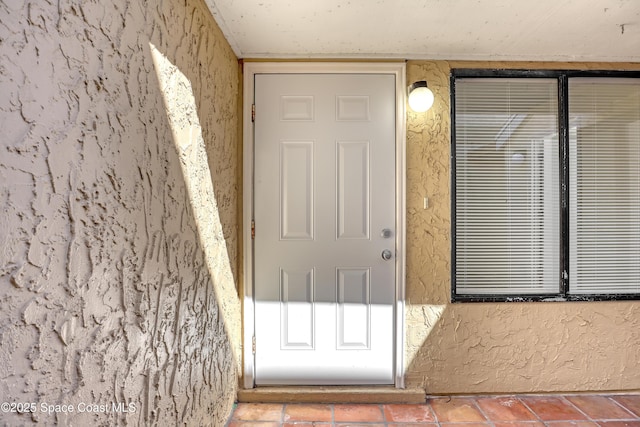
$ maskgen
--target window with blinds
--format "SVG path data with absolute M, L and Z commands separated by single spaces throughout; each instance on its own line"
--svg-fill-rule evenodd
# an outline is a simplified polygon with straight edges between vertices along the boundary
M 453 70 L 452 75 L 452 295 L 454 300 L 548 300 L 640 299 L 640 72 L 523 71 L 505 70 Z
M 506 78 L 460 78 L 455 81 L 455 284 L 457 294 L 554 294 L 559 292 L 559 196 L 558 83 L 556 79 Z
M 571 78 L 568 85 L 569 101 L 569 131 L 570 211 L 570 294 L 640 293 L 640 81 L 636 79 L 612 78 Z

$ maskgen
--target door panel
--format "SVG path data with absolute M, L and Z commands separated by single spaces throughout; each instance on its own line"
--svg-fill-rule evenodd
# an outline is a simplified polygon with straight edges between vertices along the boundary
M 280 220 L 281 240 L 312 240 L 314 228 L 314 173 L 313 169 L 314 161 L 314 143 L 310 141 L 303 142 L 297 141 L 281 141 L 280 146 Z
M 313 270 L 289 271 L 281 270 L 281 318 L 281 349 L 314 349 L 315 324 L 314 305 L 313 297 L 314 293 L 314 281 Z
M 393 384 L 395 259 L 386 260 L 380 255 L 385 249 L 395 253 L 395 98 L 395 76 L 382 74 L 256 74 L 255 91 L 254 215 L 256 230 L 254 242 L 254 281 L 256 352 L 255 356 L 256 384 Z M 389 235 L 383 234 L 382 229 L 392 230 Z
M 370 268 L 338 268 L 337 283 L 338 290 L 337 294 L 338 314 L 337 324 L 338 332 L 338 349 L 370 349 L 371 320 L 370 315 Z
M 369 239 L 370 208 L 369 191 L 370 186 L 369 141 L 337 141 L 337 161 L 338 165 L 337 176 L 337 212 L 337 239 Z

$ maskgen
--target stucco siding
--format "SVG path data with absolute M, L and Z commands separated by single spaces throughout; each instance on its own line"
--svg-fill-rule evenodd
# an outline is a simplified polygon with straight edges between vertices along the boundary
M 239 72 L 237 59 L 201 0 L 113 1 L 11 1 L 0 4 L 0 352 L 0 402 L 36 402 L 35 413 L 3 413 L 0 418 L 11 426 L 37 422 L 43 425 L 222 425 L 229 415 L 236 392 L 240 362 L 240 307 L 236 289 L 238 254 L 238 124 Z M 41 404 L 74 406 L 74 412 L 46 412 Z
M 451 67 L 578 69 L 640 69 L 636 64 L 480 63 L 409 61 L 407 66 L 408 82 L 426 79 L 436 98 L 433 108 L 424 114 L 408 113 L 407 132 L 407 237 L 406 366 L 408 387 L 423 387 L 430 394 L 469 393 L 493 393 L 624 390 L 640 389 L 640 303 L 636 301 L 618 302 L 450 303 L 451 287 L 451 245 L 450 112 L 449 75 Z M 426 195 L 429 199 L 429 209 L 423 209 L 423 199 Z

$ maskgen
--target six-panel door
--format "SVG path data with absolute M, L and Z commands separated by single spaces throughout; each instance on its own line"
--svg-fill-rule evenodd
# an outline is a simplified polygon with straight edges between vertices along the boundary
M 385 74 L 257 74 L 255 78 L 255 117 L 254 216 L 256 229 L 254 242 L 255 282 L 256 384 L 393 384 L 395 264 L 395 125 L 396 110 L 395 76 Z

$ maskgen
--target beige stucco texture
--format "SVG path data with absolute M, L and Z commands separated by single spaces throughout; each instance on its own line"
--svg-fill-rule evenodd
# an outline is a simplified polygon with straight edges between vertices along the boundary
M 202 0 L 91 0 L 51 2 L 18 0 L 0 3 L 0 318 L 0 402 L 37 403 L 22 413 L 2 413 L 2 424 L 103 426 L 120 425 L 222 425 L 232 409 L 240 366 L 240 305 L 237 292 L 238 260 L 238 128 L 239 70 L 237 60 Z
M 407 209 L 406 354 L 407 386 L 422 387 L 430 394 L 449 393 L 492 393 L 623 390 L 640 389 L 640 301 L 616 302 L 450 303 L 451 287 L 451 252 L 450 111 L 449 77 L 451 68 L 542 68 L 553 69 L 576 68 L 639 68 L 637 64 L 566 64 L 464 63 L 409 61 L 407 66 L 408 82 L 425 79 L 435 95 L 434 107 L 423 115 L 408 111 L 407 134 Z M 430 199 L 428 209 L 423 208 L 423 197 Z

